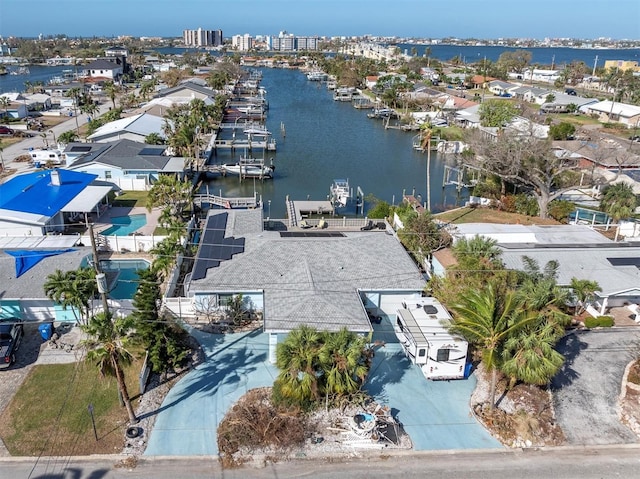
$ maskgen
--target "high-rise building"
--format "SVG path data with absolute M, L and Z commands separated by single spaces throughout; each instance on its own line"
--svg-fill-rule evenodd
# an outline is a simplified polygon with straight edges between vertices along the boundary
M 202 47 L 213 46 L 221 46 L 223 43 L 223 37 L 222 30 L 203 30 L 201 27 L 196 30 L 183 30 L 183 41 L 186 46 Z
M 317 50 L 318 46 L 318 37 L 297 37 L 286 32 L 282 32 L 276 37 L 270 37 L 270 50 L 279 51 L 290 51 L 313 50 Z
M 232 47 L 239 51 L 248 51 L 252 49 L 254 45 L 254 39 L 248 33 L 243 35 L 236 35 L 232 36 Z

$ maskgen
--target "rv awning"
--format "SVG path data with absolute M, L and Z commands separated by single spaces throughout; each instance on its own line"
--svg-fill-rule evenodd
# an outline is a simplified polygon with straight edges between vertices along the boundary
M 113 185 L 89 185 L 60 210 L 64 212 L 75 212 L 88 213 L 94 210 L 96 207 L 102 200 L 115 186 Z

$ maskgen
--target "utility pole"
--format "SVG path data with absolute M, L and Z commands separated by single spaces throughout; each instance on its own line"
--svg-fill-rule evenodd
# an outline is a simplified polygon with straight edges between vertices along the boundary
M 109 316 L 109 308 L 107 298 L 107 289 L 106 278 L 105 274 L 101 271 L 99 258 L 97 249 L 96 242 L 93 230 L 93 224 L 89 224 L 89 232 L 93 254 L 94 263 L 94 267 L 96 272 L 96 279 L 98 290 L 101 295 L 103 308 L 105 315 Z

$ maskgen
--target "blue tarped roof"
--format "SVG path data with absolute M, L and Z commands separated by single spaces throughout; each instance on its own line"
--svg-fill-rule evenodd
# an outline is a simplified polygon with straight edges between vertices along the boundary
M 50 217 L 56 214 L 90 184 L 96 179 L 97 175 L 61 169 L 56 169 L 59 173 L 61 185 L 57 186 L 51 184 L 51 170 L 41 171 L 16 176 L 0 186 L 0 209 L 4 209 L 40 215 Z
M 74 251 L 76 250 L 72 248 L 60 250 L 20 250 L 4 251 L 15 258 L 15 262 L 16 278 L 20 277 L 23 274 L 37 264 L 44 258 Z

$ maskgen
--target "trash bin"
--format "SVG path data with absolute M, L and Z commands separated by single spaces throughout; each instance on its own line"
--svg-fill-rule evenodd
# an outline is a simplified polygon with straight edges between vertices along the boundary
M 52 323 L 42 323 L 38 328 L 43 341 L 47 341 L 51 339 L 53 331 L 53 327 Z

